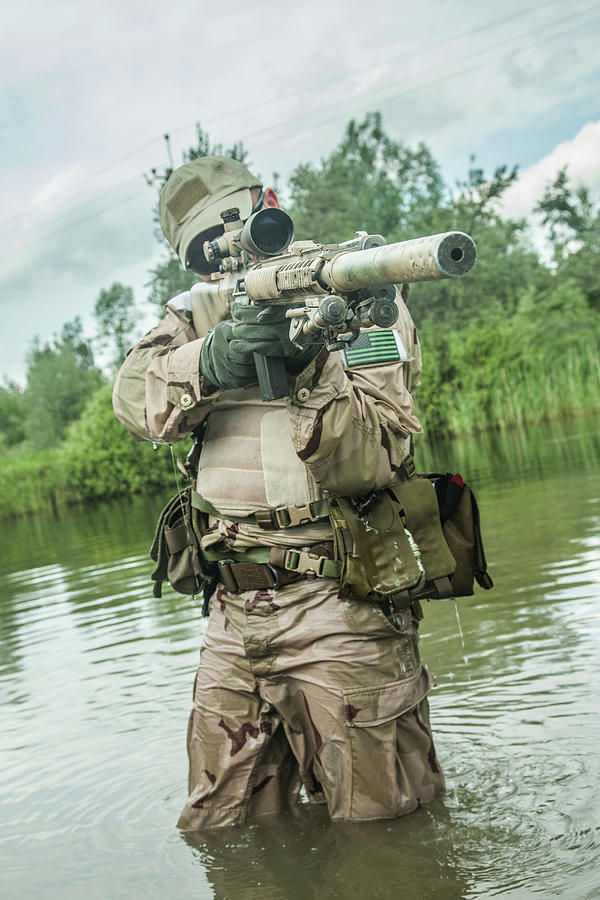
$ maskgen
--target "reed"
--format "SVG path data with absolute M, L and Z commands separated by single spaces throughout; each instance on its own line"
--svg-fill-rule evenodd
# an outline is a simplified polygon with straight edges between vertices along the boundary
M 63 451 L 58 449 L 48 451 L 24 453 L 20 456 L 4 458 L 0 466 L 0 514 L 3 519 L 39 510 L 54 511 L 68 504 L 69 496 L 66 487 L 66 470 Z
M 448 385 L 444 395 L 445 432 L 453 435 L 473 434 L 492 429 L 505 429 L 530 425 L 559 419 L 600 413 L 600 357 L 595 347 L 586 346 L 578 350 L 571 350 L 560 360 L 548 354 L 519 365 L 510 372 L 502 368 L 493 372 L 473 372 L 460 386 Z M 420 411 L 427 431 L 428 409 L 426 403 Z M 435 413 L 439 419 L 439 407 Z

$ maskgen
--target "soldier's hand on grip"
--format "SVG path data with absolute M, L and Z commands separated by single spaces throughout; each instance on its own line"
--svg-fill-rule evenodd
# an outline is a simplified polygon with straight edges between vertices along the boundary
M 225 389 L 233 389 L 243 387 L 257 383 L 257 376 L 251 349 L 244 353 L 239 350 L 234 354 L 231 350 L 234 324 L 230 319 L 219 323 L 206 337 L 202 346 L 200 356 L 200 370 L 202 375 L 213 384 Z
M 304 347 L 299 347 L 289 340 L 289 319 L 285 317 L 286 308 L 281 306 L 270 306 L 264 307 L 247 305 L 235 302 L 231 308 L 234 320 L 230 350 L 232 357 L 241 361 L 254 353 L 267 357 L 283 358 L 287 370 L 292 373 L 300 372 L 317 354 L 322 347 L 322 343 L 312 343 Z

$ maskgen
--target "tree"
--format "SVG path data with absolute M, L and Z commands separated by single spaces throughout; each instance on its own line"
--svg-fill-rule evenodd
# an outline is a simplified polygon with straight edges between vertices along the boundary
M 173 485 L 173 491 L 176 486 L 170 449 L 164 445 L 156 448 L 149 442 L 137 442 L 123 427 L 114 415 L 111 400 L 111 385 L 104 385 L 89 397 L 81 416 L 68 427 L 64 450 L 67 472 L 67 484 L 72 495 L 78 499 L 94 499 L 131 493 L 154 491 Z M 184 455 L 183 447 L 177 450 L 180 456 Z
M 60 336 L 55 336 L 53 342 L 43 345 L 35 338 L 27 359 L 27 380 L 25 394 L 27 416 L 25 426 L 27 435 L 34 447 L 48 447 L 57 445 L 63 437 L 69 423 L 79 417 L 87 399 L 102 382 L 102 375 L 94 364 L 92 349 L 83 337 L 81 321 L 78 317 L 63 327 Z
M 4 386 L 0 386 L 0 448 L 18 445 L 23 441 L 26 435 L 25 427 L 26 407 L 23 391 L 16 383 L 6 380 Z
M 525 223 L 505 221 L 498 215 L 498 201 L 517 176 L 517 168 L 498 167 L 490 178 L 471 158 L 467 177 L 453 189 L 445 183 L 438 165 L 428 148 L 420 143 L 414 150 L 387 136 L 379 113 L 369 113 L 362 122 L 350 121 L 338 147 L 318 165 L 301 164 L 291 176 L 291 214 L 296 226 L 297 237 L 332 242 L 350 238 L 356 229 L 383 234 L 388 242 L 452 230 L 467 231 L 480 246 L 479 259 L 473 271 L 464 279 L 442 281 L 412 286 L 409 304 L 419 325 L 431 317 L 439 325 L 458 327 L 463 323 L 484 317 L 488 312 L 509 314 L 516 309 L 521 288 L 532 278 L 543 277 L 544 272 L 534 252 L 528 248 L 523 238 Z
M 149 272 L 150 280 L 147 285 L 150 289 L 148 301 L 159 310 L 160 315 L 164 315 L 165 305 L 168 301 L 179 293 L 189 290 L 198 280 L 198 274 L 191 270 L 185 270 L 177 257 L 173 256 L 157 264 L 157 266 Z
M 115 282 L 108 290 L 101 290 L 94 307 L 94 314 L 100 334 L 96 341 L 100 347 L 112 347 L 111 367 L 116 370 L 124 359 L 134 340 L 133 333 L 138 320 L 138 312 L 135 306 L 132 288 Z
M 380 113 L 369 113 L 360 124 L 353 120 L 348 125 L 339 146 L 317 166 L 310 164 L 300 164 L 290 178 L 291 203 L 290 213 L 295 222 L 297 238 L 312 238 L 327 242 L 337 242 L 352 237 L 354 230 L 365 230 L 371 233 L 382 233 L 389 241 L 414 232 L 416 220 L 421 221 L 441 205 L 444 194 L 444 183 L 437 164 L 423 143 L 413 150 L 389 138 L 384 130 Z
M 567 168 L 563 167 L 546 187 L 543 195 L 534 210 L 541 215 L 543 224 L 548 227 L 557 276 L 569 279 L 583 292 L 590 306 L 596 310 L 600 309 L 600 204 L 593 203 L 589 190 L 583 185 L 573 186 L 569 178 Z

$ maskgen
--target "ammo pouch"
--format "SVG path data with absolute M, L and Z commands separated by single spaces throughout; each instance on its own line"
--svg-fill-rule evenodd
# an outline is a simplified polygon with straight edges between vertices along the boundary
M 156 598 L 162 595 L 162 584 L 166 579 L 174 590 L 182 594 L 197 594 L 203 587 L 214 575 L 214 567 L 205 561 L 199 546 L 199 536 L 207 530 L 207 516 L 191 506 L 191 488 L 188 487 L 174 496 L 167 504 L 163 510 L 158 521 L 150 555 L 156 566 L 150 577 L 155 583 L 153 593 Z
M 472 493 L 465 485 L 446 517 L 443 530 L 438 492 L 432 483 L 433 478 L 443 479 L 447 476 L 423 476 L 392 484 L 370 497 L 367 511 L 359 514 L 353 501 L 346 497 L 331 498 L 331 518 L 336 556 L 342 563 L 340 596 L 373 599 L 380 602 L 391 598 L 395 607 L 408 605 L 415 599 L 429 597 L 440 598 L 472 594 L 474 574 L 483 587 L 491 587 L 492 583 L 486 571 L 476 502 Z

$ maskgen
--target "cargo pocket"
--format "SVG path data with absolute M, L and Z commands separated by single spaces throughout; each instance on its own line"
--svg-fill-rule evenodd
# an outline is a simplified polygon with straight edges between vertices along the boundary
M 376 686 L 343 691 L 345 715 L 352 755 L 352 789 L 345 817 L 356 820 L 396 817 L 410 812 L 431 799 L 443 786 L 443 779 L 435 758 L 429 723 L 426 697 L 435 682 L 425 667 L 409 678 Z

